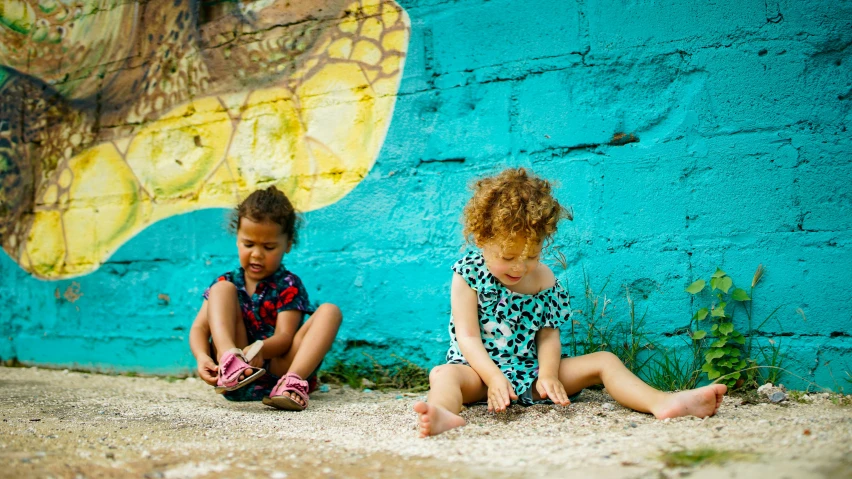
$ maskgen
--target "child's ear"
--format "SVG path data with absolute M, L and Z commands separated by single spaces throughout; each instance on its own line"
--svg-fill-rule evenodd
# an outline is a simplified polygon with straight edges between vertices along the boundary
M 287 238 L 285 242 L 284 248 L 284 252 L 285 254 L 289 253 L 292 247 L 292 240 L 289 238 Z

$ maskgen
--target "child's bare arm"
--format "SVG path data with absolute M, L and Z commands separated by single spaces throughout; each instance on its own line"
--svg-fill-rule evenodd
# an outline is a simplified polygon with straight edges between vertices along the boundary
M 536 334 L 535 338 L 538 354 L 540 376 L 558 377 L 558 373 L 561 356 L 561 343 L 559 330 L 554 328 L 542 328 Z
M 490 379 L 503 376 L 502 372 L 490 358 L 482 342 L 478 317 L 476 292 L 468 286 L 459 274 L 454 273 L 451 290 L 451 307 L 455 325 L 458 344 L 463 356 L 487 385 Z
M 482 342 L 478 317 L 478 299 L 475 291 L 469 287 L 459 274 L 454 274 L 451 292 L 451 305 L 459 348 L 465 359 L 488 387 L 488 411 L 504 412 L 512 399 L 518 399 L 514 389 L 510 382 L 489 356 Z
M 210 356 L 210 340 L 211 334 L 209 324 L 207 320 L 207 302 L 205 299 L 191 327 L 189 335 L 190 349 L 197 362 L 197 371 L 200 378 L 209 384 L 215 385 L 218 374 L 218 368 L 213 360 Z
M 205 300 L 198 312 L 190 330 L 189 337 L 190 348 L 193 355 L 197 360 L 201 357 L 210 357 L 209 342 L 211 335 L 209 324 L 207 320 L 207 308 L 208 302 Z
M 289 350 L 296 332 L 302 319 L 303 312 L 296 310 L 289 310 L 278 313 L 275 331 L 273 335 L 263 341 L 264 344 L 260 355 L 265 359 L 281 356 L 285 355 Z
M 539 376 L 536 387 L 539 393 L 542 398 L 550 398 L 554 403 L 562 405 L 568 405 L 568 400 L 564 387 L 558 379 L 559 368 L 561 360 L 561 346 L 560 331 L 555 328 L 542 328 L 537 332 L 535 337 L 538 354 L 539 368 Z

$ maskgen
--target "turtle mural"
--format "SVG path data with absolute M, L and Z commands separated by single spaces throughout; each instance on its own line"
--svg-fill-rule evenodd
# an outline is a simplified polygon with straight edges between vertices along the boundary
M 294 2 L 289 0 L 77 0 L 0 0 L 0 240 L 6 253 L 31 275 L 52 280 L 92 272 L 132 236 L 160 219 L 202 208 L 229 207 L 252 190 L 274 184 L 285 192 L 302 212 L 324 207 L 342 198 L 365 177 L 374 163 L 390 123 L 408 44 L 410 23 L 406 13 L 396 2 L 383 0 L 322 0 Z

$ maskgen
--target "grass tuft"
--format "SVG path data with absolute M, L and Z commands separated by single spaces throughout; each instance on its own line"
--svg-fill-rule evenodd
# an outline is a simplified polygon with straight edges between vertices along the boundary
M 745 461 L 754 459 L 756 455 L 741 452 L 720 450 L 709 448 L 699 448 L 701 449 L 671 451 L 665 452 L 659 457 L 667 467 L 693 467 L 705 464 L 721 464 L 732 461 Z
M 427 370 L 406 359 L 392 355 L 397 361 L 389 366 L 382 366 L 370 356 L 364 353 L 372 364 L 358 363 L 345 363 L 338 361 L 329 368 L 319 371 L 319 377 L 322 382 L 334 384 L 345 384 L 354 389 L 361 389 L 367 384 L 372 388 L 381 390 L 388 389 L 399 389 L 415 392 L 424 391 L 429 388 L 429 374 Z

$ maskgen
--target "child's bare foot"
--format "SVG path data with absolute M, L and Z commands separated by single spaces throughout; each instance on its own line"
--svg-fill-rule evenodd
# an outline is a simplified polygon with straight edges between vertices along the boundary
M 283 392 L 282 395 L 290 398 L 297 403 L 303 407 L 306 407 L 306 403 L 304 399 L 302 397 L 295 393 L 289 392 Z
M 727 390 L 727 386 L 720 384 L 713 384 L 700 388 L 671 394 L 653 413 L 659 419 L 671 418 L 691 415 L 702 418 L 714 415 L 717 411 L 722 402 L 723 397 Z
M 420 401 L 415 404 L 413 408 L 418 414 L 418 424 L 420 437 L 434 436 L 451 429 L 463 426 L 466 424 L 465 420 L 459 416 L 443 408 Z

